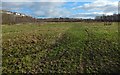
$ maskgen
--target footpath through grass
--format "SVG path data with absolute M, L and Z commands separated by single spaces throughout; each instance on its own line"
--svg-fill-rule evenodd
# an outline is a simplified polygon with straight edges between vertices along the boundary
M 21 72 L 26 73 L 45 73 L 49 72 L 54 73 L 77 73 L 75 72 L 84 73 L 102 73 L 106 72 L 109 73 L 118 72 L 120 71 L 119 67 L 120 59 L 119 61 L 120 55 L 120 51 L 118 48 L 118 37 L 117 24 L 113 22 L 113 25 L 107 26 L 105 26 L 101 23 L 49 23 L 51 24 L 41 25 L 43 26 L 37 25 L 24 25 L 14 26 L 16 25 L 10 26 L 3 26 L 3 73 L 7 73 L 13 72 L 17 73 Z

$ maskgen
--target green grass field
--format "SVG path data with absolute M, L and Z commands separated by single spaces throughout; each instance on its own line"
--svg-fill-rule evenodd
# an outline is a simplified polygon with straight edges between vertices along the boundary
M 104 26 L 104 24 L 102 23 L 86 23 L 82 22 L 80 23 L 78 22 L 74 23 L 70 22 L 72 23 L 46 23 L 42 25 L 35 24 L 31 24 L 11 25 L 2 25 L 2 43 L 3 47 L 2 56 L 2 68 L 3 73 L 12 73 L 10 72 L 19 73 L 68 73 L 109 73 L 120 72 L 120 51 L 118 48 L 118 24 L 116 23 L 111 24 L 113 25 Z

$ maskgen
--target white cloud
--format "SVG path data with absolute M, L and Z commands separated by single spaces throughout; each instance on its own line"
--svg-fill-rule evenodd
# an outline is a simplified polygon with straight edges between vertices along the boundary
M 96 0 L 1 0 L 1 2 L 94 2 Z M 118 0 L 108 0 L 111 1 L 120 1 Z M 103 0 L 101 0 L 101 1 L 102 1 Z
M 62 2 L 56 2 L 58 3 L 54 2 L 41 2 L 43 3 L 39 2 L 38 4 L 40 4 L 38 6 L 34 5 L 31 9 L 33 9 L 34 12 L 32 13 L 35 15 L 41 17 L 39 16 L 53 17 L 61 17 L 64 16 L 62 17 L 68 16 L 65 14 L 69 13 L 69 11 L 61 7 L 61 6 L 65 4 Z M 34 8 L 34 6 L 35 6 L 35 7 Z
M 41 16 L 48 17 L 79 17 L 88 18 L 88 17 L 92 18 L 99 15 L 105 14 L 110 15 L 117 12 L 118 2 L 118 0 L 108 0 L 110 1 L 106 0 L 102 1 L 103 0 L 84 0 L 86 1 L 78 0 L 2 0 L 3 3 L 2 4 L 4 9 L 13 10 L 13 9 L 16 10 L 20 10 L 25 8 L 23 7 L 27 7 L 30 11 L 31 9 L 32 13 L 31 15 L 33 15 L 41 17 Z M 72 8 L 75 9 L 72 11 L 81 10 L 85 10 L 86 13 L 80 13 L 72 15 L 71 16 L 72 12 L 62 7 L 65 3 L 66 2 L 70 2 L 68 1 L 73 2 L 90 2 L 92 3 L 87 3 L 81 6 L 81 5 L 77 7 Z
M 72 8 L 74 10 L 83 10 L 87 12 L 90 12 L 88 13 L 79 13 L 71 16 L 76 17 L 81 17 L 88 18 L 88 17 L 92 18 L 96 16 L 99 16 L 104 14 L 107 15 L 111 15 L 118 12 L 118 0 L 103 0 L 105 1 L 101 0 L 97 0 L 90 3 L 87 3 L 83 5 L 82 5 Z
M 103 12 L 93 12 L 89 13 L 82 13 L 74 14 L 68 17 L 79 18 L 95 18 L 97 16 L 101 16 L 105 13 Z M 108 13 L 105 15 L 113 15 L 113 13 Z
M 83 0 L 85 1 L 81 0 L 0 0 L 3 2 L 93 2 L 95 0 Z
M 32 14 L 27 13 L 27 14 L 32 15 L 34 15 L 36 17 L 65 17 L 69 15 L 70 13 L 71 12 L 66 9 L 62 7 L 65 3 L 66 2 L 4 2 L 2 6 L 4 8 L 2 9 L 11 10 L 18 10 L 18 11 L 25 8 L 26 6 L 28 10 L 29 9 L 32 13 Z
M 91 3 L 84 4 L 83 6 L 74 7 L 73 9 L 75 10 L 79 10 L 82 9 L 88 11 L 97 11 L 95 10 L 99 11 L 102 11 L 107 13 L 108 12 L 117 12 L 118 8 L 118 1 L 114 1 L 110 0 L 112 1 L 108 0 L 110 1 L 106 0 L 102 1 L 103 0 L 97 0 Z

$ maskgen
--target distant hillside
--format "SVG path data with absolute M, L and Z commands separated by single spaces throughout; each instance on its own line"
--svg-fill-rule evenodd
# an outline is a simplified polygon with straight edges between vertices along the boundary
M 39 19 L 35 18 L 32 17 L 21 13 L 8 11 L 4 10 L 0 10 L 0 12 L 2 15 L 2 24 L 10 24 L 23 23 L 34 23 L 38 22 L 36 23 L 45 22 L 79 22 L 83 19 L 68 18 L 61 18 L 63 17 L 57 18 L 44 18 L 46 19 L 38 18 Z
M 37 19 L 27 15 L 20 13 L 14 12 L 3 10 L 2 11 L 1 9 L 0 14 L 2 14 L 2 24 L 10 24 L 23 23 L 29 22 L 29 23 L 37 21 Z

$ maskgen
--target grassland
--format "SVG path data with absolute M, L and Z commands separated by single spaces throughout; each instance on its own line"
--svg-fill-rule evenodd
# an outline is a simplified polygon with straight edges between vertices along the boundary
M 2 46 L 3 44 L 2 52 L 3 56 L 2 57 L 2 62 L 3 70 L 2 68 L 3 73 L 13 73 L 11 72 L 18 73 L 115 73 L 120 72 L 119 64 L 120 62 L 119 57 L 120 59 L 120 51 L 118 48 L 118 27 L 117 23 L 113 23 L 112 25 L 104 26 L 104 24 L 102 23 L 80 23 L 78 22 L 74 23 L 70 22 L 72 23 L 47 23 L 42 25 L 34 24 L 30 24 L 10 25 L 2 25 L 2 40 L 3 38 Z

